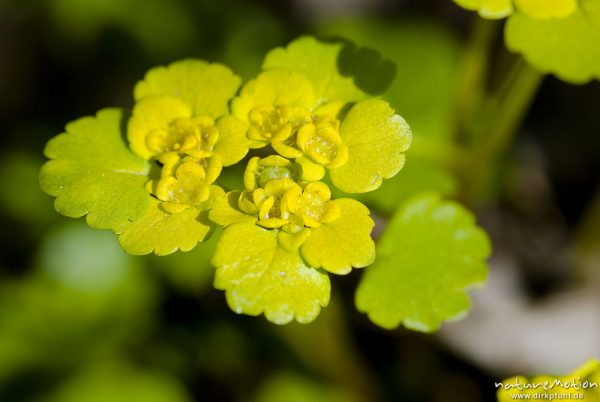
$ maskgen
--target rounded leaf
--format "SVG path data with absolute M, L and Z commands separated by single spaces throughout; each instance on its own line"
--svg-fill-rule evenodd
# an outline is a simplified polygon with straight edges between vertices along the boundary
M 224 196 L 223 190 L 217 186 L 211 186 L 210 190 L 211 194 L 209 200 L 202 204 L 194 207 L 190 206 L 177 213 L 171 213 L 162 208 L 158 201 L 154 201 L 151 206 L 141 218 L 124 226 L 119 232 L 119 241 L 122 247 L 131 254 L 142 255 L 148 254 L 153 252 L 158 255 L 167 255 L 179 250 L 184 251 L 190 251 L 199 243 L 205 240 L 212 232 L 215 226 L 207 217 L 207 211 L 216 200 Z
M 409 329 L 425 332 L 437 331 L 442 321 L 461 318 L 470 307 L 469 298 L 465 292 L 470 287 L 481 284 L 487 278 L 487 267 L 484 261 L 490 254 L 490 244 L 485 232 L 475 225 L 473 216 L 458 204 L 451 202 L 444 202 L 434 195 L 426 195 L 413 198 L 404 204 L 388 225 L 377 246 L 378 259 L 365 273 L 358 287 L 355 300 L 358 310 L 367 313 L 372 321 L 383 328 L 392 329 L 401 323 Z
M 339 274 L 348 274 L 353 268 L 361 268 L 371 264 L 375 258 L 375 245 L 370 235 L 375 224 L 369 215 L 369 210 L 359 202 L 352 199 L 339 199 L 332 201 L 340 210 L 340 216 L 331 222 L 323 223 L 319 226 L 311 229 L 311 234 L 304 242 L 301 247 L 302 256 L 311 267 L 322 268 L 332 273 Z
M 88 224 L 95 228 L 116 230 L 124 224 L 137 219 L 149 208 L 152 198 L 144 187 L 148 178 L 149 164 L 138 156 L 132 153 L 125 142 L 125 129 L 129 114 L 121 109 L 103 109 L 97 113 L 96 117 L 84 117 L 67 125 L 66 132 L 55 137 L 49 141 L 44 151 L 46 156 L 51 159 L 42 168 L 40 174 L 40 185 L 45 192 L 56 197 L 55 207 L 58 212 L 69 217 L 78 218 L 85 215 Z
M 232 191 L 217 199 L 209 213 L 209 218 L 216 223 L 223 226 L 227 226 L 235 223 L 246 222 L 253 223 L 257 221 L 257 217 L 245 213 L 239 210 L 238 205 L 238 201 L 241 193 L 238 191 Z
M 363 48 L 358 48 L 348 41 L 332 41 L 324 42 L 308 36 L 303 36 L 293 41 L 286 48 L 277 48 L 268 53 L 263 64 L 264 70 L 283 69 L 299 73 L 306 77 L 311 83 L 319 100 L 324 102 L 337 100 L 347 102 L 355 102 L 366 98 L 370 95 L 380 95 L 389 87 L 395 75 L 395 65 L 388 60 L 384 60 L 379 53 L 371 49 Z
M 286 324 L 294 319 L 301 323 L 309 323 L 317 317 L 322 306 L 328 305 L 330 293 L 330 283 L 327 274 L 306 265 L 300 256 L 299 251 L 286 251 L 278 245 L 277 230 L 266 230 L 252 223 L 237 223 L 226 228 L 220 240 L 212 262 L 216 269 L 214 287 L 226 291 L 227 302 L 231 309 L 239 314 L 243 313 L 254 316 L 264 313 L 267 319 L 276 324 Z
M 515 4 L 520 11 L 535 19 L 540 19 L 563 18 L 573 13 L 578 8 L 577 0 L 515 0 Z
M 375 190 L 380 187 L 383 179 L 392 177 L 398 173 L 405 163 L 405 151 L 409 148 L 412 138 L 411 130 L 403 118 L 395 114 L 393 109 L 384 101 L 375 99 L 360 102 L 353 107 L 342 122 L 340 132 L 343 142 L 348 148 L 348 160 L 346 164 L 330 171 L 331 179 L 335 186 L 348 193 L 361 193 Z
M 305 77 L 300 74 L 289 71 L 279 70 L 274 70 L 261 73 L 256 79 L 250 81 L 243 87 L 239 96 L 232 101 L 232 114 L 247 122 L 249 113 L 253 108 L 261 106 L 293 106 L 311 108 L 314 106 L 316 101 L 311 83 Z
M 573 83 L 584 83 L 594 79 L 600 79 L 600 13 L 600 0 L 581 0 L 577 9 L 566 18 L 540 20 L 530 17 L 523 13 L 517 13 L 508 20 L 505 31 L 505 40 L 508 48 L 515 52 L 522 53 L 524 58 L 539 71 L 545 73 L 553 73 L 561 79 Z
M 219 133 L 219 139 L 215 145 L 214 152 L 220 155 L 223 166 L 230 166 L 238 162 L 244 158 L 248 152 L 249 142 L 246 136 L 246 132 L 248 127 L 247 123 L 232 116 L 226 116 L 217 121 L 217 126 Z
M 178 97 L 191 108 L 195 116 L 207 116 L 215 118 L 228 114 L 228 102 L 236 93 L 241 83 L 241 79 L 232 72 L 228 67 L 216 63 L 212 64 L 202 60 L 186 59 L 171 64 L 165 67 L 157 67 L 148 71 L 143 80 L 137 83 L 134 92 L 135 101 L 148 97 L 168 95 Z

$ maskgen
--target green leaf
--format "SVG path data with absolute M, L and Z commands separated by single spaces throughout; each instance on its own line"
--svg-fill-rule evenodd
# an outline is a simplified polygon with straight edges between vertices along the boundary
M 466 290 L 485 281 L 487 274 L 487 267 L 484 261 L 490 254 L 490 244 L 485 232 L 474 224 L 474 217 L 461 206 L 453 202 L 443 202 L 438 196 L 428 194 L 413 198 L 402 206 L 387 227 L 377 246 L 378 259 L 365 273 L 358 287 L 355 300 L 358 310 L 365 312 L 374 323 L 386 329 L 396 328 L 400 323 L 410 329 L 425 332 L 436 331 L 443 321 L 461 318 L 469 310 L 470 302 Z
M 214 228 L 214 224 L 209 220 L 207 211 L 211 208 L 214 201 L 224 196 L 224 191 L 217 186 L 211 186 L 211 194 L 209 200 L 199 206 L 191 206 L 178 213 L 170 213 L 162 208 L 159 201 L 154 200 L 146 213 L 141 218 L 122 227 L 120 231 L 119 241 L 122 247 L 130 253 L 138 255 L 148 254 L 153 252 L 158 255 L 167 255 L 179 250 L 186 252 L 191 250 L 208 236 Z
M 500 19 L 509 16 L 513 11 L 513 0 L 453 0 L 460 6 L 469 10 L 477 11 L 481 17 L 491 19 Z
M 232 116 L 228 115 L 220 119 L 217 123 L 217 127 L 219 131 L 219 138 L 215 146 L 214 151 L 221 156 L 221 159 L 223 166 L 230 166 L 238 162 L 244 158 L 248 152 L 249 142 L 246 135 L 248 124 Z
M 354 102 L 364 99 L 370 95 L 378 95 L 384 92 L 392 81 L 395 74 L 395 65 L 388 60 L 383 60 L 380 54 L 371 49 L 359 48 L 346 41 L 319 41 L 312 37 L 304 36 L 293 41 L 285 48 L 277 48 L 268 53 L 263 64 L 264 70 L 277 69 L 284 69 L 302 74 L 310 80 L 318 97 L 325 101 L 339 100 L 349 102 Z
M 124 139 L 126 122 L 129 116 L 125 111 L 118 109 L 103 109 L 94 117 L 85 117 L 67 125 L 66 132 L 50 140 L 45 149 L 45 154 L 50 160 L 42 167 L 40 175 L 40 185 L 45 192 L 56 197 L 55 208 L 62 214 L 70 217 L 77 218 L 87 214 L 87 221 L 89 225 L 96 228 L 116 230 L 126 223 L 137 219 L 149 208 L 152 198 L 143 186 L 148 179 L 149 164 L 129 150 Z
M 339 168 L 330 170 L 330 176 L 333 184 L 344 192 L 353 193 L 361 193 L 375 190 L 381 186 L 383 179 L 391 178 L 398 173 L 404 164 L 405 158 L 404 153 L 410 145 L 412 137 L 411 130 L 403 118 L 395 114 L 393 109 L 384 101 L 376 99 L 372 99 L 358 103 L 349 111 L 340 128 L 340 134 L 344 144 L 348 146 L 348 162 Z
M 228 114 L 228 102 L 236 93 L 241 83 L 241 79 L 235 75 L 228 67 L 220 64 L 210 64 L 203 60 L 187 59 L 172 63 L 166 67 L 157 67 L 149 70 L 143 81 L 138 82 L 134 91 L 134 96 L 136 101 L 147 97 L 168 95 L 177 97 L 192 108 L 194 116 L 208 116 L 215 118 Z
M 535 19 L 544 19 L 563 18 L 568 16 L 576 10 L 578 6 L 577 0 L 514 0 L 516 6 L 520 12 L 522 12 Z
M 375 223 L 369 216 L 369 210 L 362 204 L 352 199 L 339 199 L 332 201 L 340 209 L 340 216 L 332 222 L 324 223 L 317 227 L 311 229 L 311 234 L 301 246 L 301 254 L 309 265 L 316 268 L 321 268 L 336 274 L 348 274 L 353 268 L 361 268 L 371 264 L 375 258 L 375 245 L 370 235 Z
M 600 79 L 600 14 L 600 0 L 581 0 L 577 10 L 565 18 L 542 20 L 534 19 L 523 13 L 517 13 L 508 20 L 505 31 L 505 39 L 508 48 L 515 52 L 522 53 L 524 58 L 538 70 L 544 73 L 552 73 L 565 81 L 573 83 L 584 83 L 594 79 Z
M 322 306 L 326 306 L 329 302 L 330 284 L 327 274 L 305 265 L 298 251 L 290 252 L 278 246 L 277 231 L 264 229 L 252 223 L 237 223 L 226 228 L 220 240 L 212 261 L 216 269 L 214 287 L 226 291 L 227 304 L 234 312 L 256 316 L 264 312 L 266 319 L 277 324 L 285 324 L 295 319 L 301 323 L 309 323 L 317 317 Z
M 235 223 L 243 223 L 241 222 L 253 223 L 258 219 L 256 217 L 245 213 L 239 210 L 238 206 L 238 202 L 240 195 L 240 191 L 232 191 L 216 200 L 212 208 L 209 213 L 209 218 L 216 223 L 223 226 L 228 226 Z

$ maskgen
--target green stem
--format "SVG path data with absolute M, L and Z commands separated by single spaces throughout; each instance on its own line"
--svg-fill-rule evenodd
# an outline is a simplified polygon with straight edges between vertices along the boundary
M 503 156 L 512 143 L 543 79 L 543 75 L 533 69 L 521 59 L 517 57 L 513 66 L 495 95 L 491 96 L 487 101 L 482 111 L 482 118 L 477 126 L 476 134 L 473 139 L 473 158 L 466 165 L 462 172 L 466 187 L 466 199 L 480 198 L 483 188 L 485 192 L 489 177 L 495 168 L 499 158 Z
M 468 133 L 468 127 L 472 122 L 472 116 L 476 115 L 477 111 L 485 97 L 485 84 L 486 80 L 489 75 L 490 65 L 490 55 L 500 27 L 500 22 L 488 20 L 481 18 L 475 18 L 469 39 L 461 58 L 462 62 L 459 69 L 454 106 L 455 124 L 455 138 L 464 133 Z M 463 138 L 456 138 L 460 140 Z
M 542 81 L 543 75 L 533 69 L 522 59 L 518 59 L 509 77 L 509 81 L 501 88 L 498 96 L 490 100 L 492 106 L 487 114 L 486 122 L 481 129 L 487 134 L 483 145 L 483 154 L 489 157 L 494 157 L 503 153 L 513 141 L 516 134 L 537 92 Z

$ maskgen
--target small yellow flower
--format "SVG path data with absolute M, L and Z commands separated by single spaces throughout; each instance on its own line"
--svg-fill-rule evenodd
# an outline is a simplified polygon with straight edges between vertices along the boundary
M 353 193 L 372 191 L 379 187 L 383 179 L 392 177 L 403 167 L 404 154 L 411 141 L 410 129 L 401 117 L 396 115 L 386 102 L 379 100 L 364 100 L 350 107 L 347 101 L 336 99 L 324 99 L 316 94 L 310 81 L 301 74 L 283 70 L 270 70 L 262 73 L 243 87 L 239 96 L 232 101 L 232 114 L 247 125 L 247 137 L 252 148 L 260 148 L 269 145 L 281 157 L 295 161 L 299 168 L 300 179 L 305 182 L 320 181 L 325 176 L 326 170 L 330 171 L 333 184 L 345 192 Z

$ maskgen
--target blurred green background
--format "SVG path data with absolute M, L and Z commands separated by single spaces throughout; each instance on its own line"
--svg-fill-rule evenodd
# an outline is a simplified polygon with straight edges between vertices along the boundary
M 600 351 L 600 278 L 600 194 L 598 190 L 600 166 L 600 84 L 574 86 L 546 77 L 515 135 L 482 166 L 464 163 L 479 153 L 478 142 L 486 130 L 470 129 L 463 120 L 494 94 L 506 67 L 516 58 L 504 51 L 500 23 L 484 22 L 446 0 L 262 0 L 0 0 L 0 402 L 159 402 L 224 401 L 291 402 L 352 401 L 495 401 L 493 382 L 515 372 L 568 371 Z M 324 36 L 342 36 L 374 49 L 397 64 L 396 78 L 385 96 L 414 129 L 415 139 L 404 171 L 377 191 L 361 198 L 373 209 L 379 227 L 406 197 L 429 189 L 460 200 L 475 210 L 495 243 L 490 284 L 476 299 L 473 316 L 434 335 L 379 330 L 353 308 L 353 293 L 361 272 L 333 279 L 332 303 L 313 324 L 278 327 L 263 319 L 236 315 L 227 308 L 222 293 L 211 288 L 213 269 L 209 263 L 216 238 L 190 252 L 164 257 L 137 257 L 124 254 L 113 234 L 88 228 L 83 221 L 64 218 L 54 211 L 51 198 L 40 191 L 37 179 L 46 140 L 61 132 L 67 122 L 109 106 L 132 107 L 132 87 L 149 68 L 190 56 L 226 63 L 246 80 L 258 72 L 265 52 L 306 33 Z M 474 181 L 473 165 L 486 171 Z M 474 54 L 483 39 L 486 47 Z M 568 352 L 557 350 L 568 343 Z

